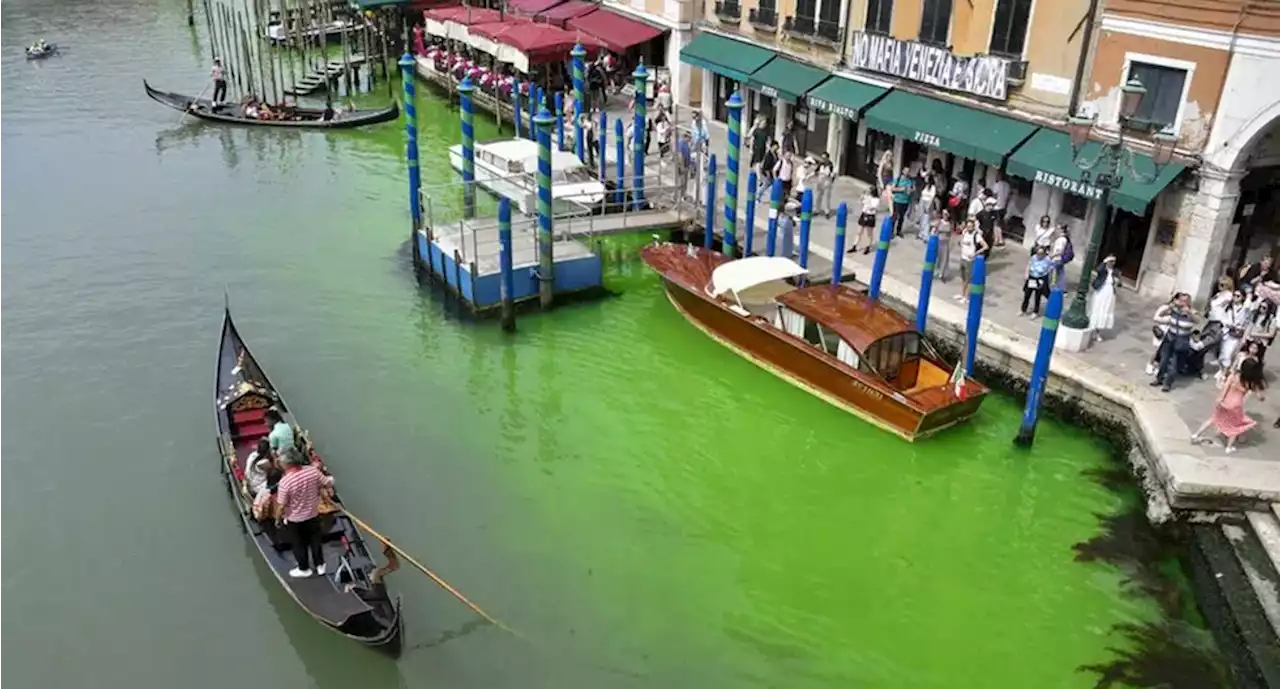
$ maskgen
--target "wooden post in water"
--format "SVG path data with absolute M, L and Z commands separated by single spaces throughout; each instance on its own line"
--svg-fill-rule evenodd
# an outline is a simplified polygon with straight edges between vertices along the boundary
M 250 50 L 250 45 L 248 37 L 248 33 L 245 27 L 246 21 L 242 13 L 237 12 L 236 20 L 239 31 L 241 44 L 246 66 L 246 72 L 251 84 L 254 70 L 254 58 Z M 259 76 L 258 89 L 254 91 L 261 98 L 265 99 L 267 95 L 265 92 L 265 84 L 261 76 L 261 63 L 258 61 Z
M 353 85 L 352 78 L 351 57 L 349 37 L 349 29 L 348 22 L 344 20 L 341 25 L 341 40 L 343 55 L 343 83 L 347 98 L 350 99 Z
M 1040 407 L 1047 383 L 1058 328 L 1063 308 L 1064 294 L 1062 289 L 1054 289 L 1048 299 L 1028 388 L 1023 418 L 1017 435 L 1014 441 L 1019 447 L 1029 447 L 1033 444 Z M 959 396 L 963 391 L 964 380 L 960 380 L 956 384 L 959 388 L 955 395 Z
M 207 41 L 209 45 L 211 61 L 217 57 L 214 36 L 212 20 L 209 5 L 209 0 L 202 0 L 202 7 L 206 22 Z
M 845 252 L 848 209 L 846 202 L 841 202 L 837 208 L 835 222 L 835 237 L 831 285 L 837 285 L 841 282 L 843 269 L 843 260 Z

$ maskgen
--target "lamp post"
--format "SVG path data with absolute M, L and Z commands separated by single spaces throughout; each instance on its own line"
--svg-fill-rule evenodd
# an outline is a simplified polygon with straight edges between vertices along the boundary
M 1152 136 L 1154 172 L 1144 173 L 1136 167 L 1134 154 L 1125 148 L 1125 132 L 1130 123 L 1144 123 L 1136 115 L 1147 90 L 1137 78 L 1132 78 L 1122 88 L 1118 129 L 1118 140 L 1114 142 L 1098 142 L 1096 155 L 1090 160 L 1086 148 L 1097 116 L 1083 117 L 1077 115 L 1067 118 L 1074 163 L 1081 172 L 1083 180 L 1100 189 L 1101 194 L 1083 265 L 1080 279 L 1068 310 L 1061 321 L 1064 327 L 1076 330 L 1088 330 L 1087 297 L 1092 274 L 1096 265 L 1107 225 L 1110 194 L 1120 186 L 1126 175 L 1144 184 L 1154 181 L 1163 167 L 1171 160 L 1176 141 L 1175 136 L 1159 133 Z

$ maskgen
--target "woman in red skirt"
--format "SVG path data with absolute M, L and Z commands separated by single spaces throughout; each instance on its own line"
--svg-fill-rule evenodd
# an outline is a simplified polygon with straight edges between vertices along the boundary
M 1201 435 L 1212 425 L 1226 439 L 1225 450 L 1229 454 L 1235 451 L 1235 443 L 1238 437 L 1255 426 L 1256 422 L 1245 413 L 1244 402 L 1251 393 L 1256 393 L 1260 399 L 1266 399 L 1262 392 L 1266 387 L 1261 362 L 1253 357 L 1242 361 L 1240 368 L 1226 379 L 1211 416 L 1191 437 L 1192 444 L 1202 441 Z

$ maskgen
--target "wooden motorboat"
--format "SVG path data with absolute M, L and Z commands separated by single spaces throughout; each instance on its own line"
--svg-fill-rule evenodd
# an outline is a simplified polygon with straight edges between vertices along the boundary
M 268 408 L 279 410 L 286 421 L 297 426 L 283 399 L 275 390 L 239 336 L 229 312 L 225 310 L 217 363 L 215 409 L 221 470 L 248 537 L 279 582 L 303 610 L 330 629 L 357 642 L 395 656 L 400 653 L 403 633 L 399 599 L 390 598 L 383 577 L 398 566 L 393 554 L 388 556 L 388 564 L 378 568 L 354 522 L 341 510 L 342 503 L 336 492 L 322 502 L 321 510 L 324 558 L 327 574 L 303 578 L 291 578 L 288 573 L 296 564 L 292 555 L 287 530 L 277 529 L 271 519 L 261 521 L 252 516 L 253 500 L 244 482 L 245 462 L 259 439 L 270 433 L 264 418 Z M 311 457 L 313 462 L 320 461 L 303 433 L 296 433 L 300 451 Z
M 514 138 L 475 144 L 475 178 L 478 185 L 497 195 L 511 199 L 521 212 L 530 215 L 536 213 L 536 181 L 538 143 L 527 139 Z M 557 216 L 590 214 L 600 208 L 605 198 L 606 188 L 593 171 L 573 153 L 556 150 L 551 151 L 552 214 Z M 450 163 L 455 170 L 462 171 L 462 145 L 454 145 L 449 148 Z
M 153 88 L 144 79 L 144 85 L 147 95 L 158 102 L 179 111 L 184 111 L 200 119 L 227 124 L 310 129 L 343 129 L 375 124 L 397 119 L 399 115 L 398 105 L 394 103 L 381 110 L 334 111 L 332 119 L 324 120 L 324 110 L 313 108 L 290 107 L 288 111 L 292 118 L 266 120 L 248 116 L 241 105 L 234 103 L 213 103 L 210 99 L 192 97 Z
M 911 442 L 969 419 L 977 412 L 988 388 L 964 376 L 960 365 L 948 365 L 903 315 L 867 296 L 865 291 L 846 284 L 798 286 L 791 283 L 807 272 L 790 259 L 778 257 L 750 257 L 736 260 L 700 247 L 667 243 L 648 246 L 640 254 L 645 263 L 661 275 L 670 301 L 691 323 L 722 344 L 774 374 L 859 417 Z

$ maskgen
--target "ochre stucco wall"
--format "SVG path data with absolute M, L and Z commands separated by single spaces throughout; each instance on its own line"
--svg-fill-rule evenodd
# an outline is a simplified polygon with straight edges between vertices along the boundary
M 1202 149 L 1208 137 L 1218 106 L 1222 84 L 1229 57 L 1225 51 L 1115 32 L 1100 31 L 1098 43 L 1082 105 L 1093 108 L 1102 123 L 1113 123 L 1117 111 L 1121 87 L 1126 77 L 1125 70 L 1125 54 L 1142 54 L 1194 63 L 1195 67 L 1191 76 L 1178 135 L 1180 147 L 1194 152 Z

